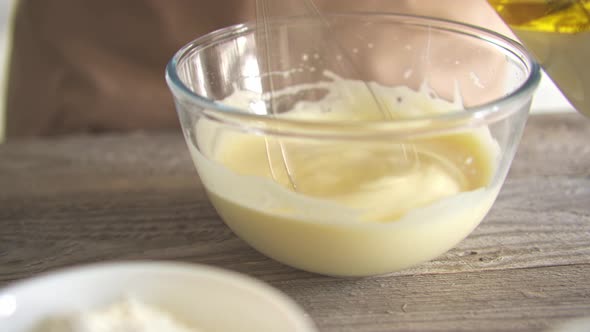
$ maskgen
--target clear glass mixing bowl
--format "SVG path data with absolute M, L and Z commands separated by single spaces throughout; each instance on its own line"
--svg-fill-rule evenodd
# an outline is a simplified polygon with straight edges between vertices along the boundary
M 270 22 L 271 50 L 262 62 L 256 49 L 256 24 L 242 24 L 222 29 L 195 40 L 178 51 L 167 67 L 167 80 L 173 94 L 186 141 L 204 187 L 221 218 L 241 238 L 264 254 L 290 266 L 317 273 L 339 276 L 365 276 L 389 273 L 436 257 L 459 243 L 481 222 L 493 204 L 504 181 L 521 136 L 540 75 L 538 66 L 520 44 L 490 31 L 454 22 L 422 17 L 387 14 L 353 13 L 329 15 L 329 30 L 321 22 L 307 18 L 286 18 Z

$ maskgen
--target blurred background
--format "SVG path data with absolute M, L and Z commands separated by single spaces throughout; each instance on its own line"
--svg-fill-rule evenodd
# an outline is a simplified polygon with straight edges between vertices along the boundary
M 10 49 L 10 39 L 11 24 L 13 8 L 17 0 L 0 0 L 0 142 L 4 140 L 5 116 L 5 103 L 7 72 Z M 535 97 L 532 109 L 532 113 L 556 112 L 573 111 L 572 107 L 545 74 L 540 87 Z
M 5 96 L 5 82 L 7 78 L 6 71 L 7 65 L 6 61 L 7 61 L 8 42 L 9 18 L 12 11 L 12 4 L 17 0 L 0 0 L 0 143 L 3 139 L 4 135 L 4 113 L 5 102 L 4 104 Z

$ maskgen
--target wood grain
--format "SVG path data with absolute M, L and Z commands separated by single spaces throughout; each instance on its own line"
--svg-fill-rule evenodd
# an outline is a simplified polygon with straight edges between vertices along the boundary
M 0 286 L 42 272 L 71 265 L 108 260 L 165 259 L 210 264 L 246 273 L 268 282 L 289 294 L 309 312 L 322 331 L 461 330 L 540 330 L 569 318 L 590 314 L 590 226 L 590 121 L 573 114 L 535 116 L 530 119 L 519 151 L 499 198 L 489 215 L 473 234 L 455 248 L 433 261 L 388 276 L 360 279 L 335 279 L 295 270 L 268 259 L 247 246 L 225 227 L 207 201 L 181 136 L 174 134 L 133 134 L 11 142 L 0 147 Z

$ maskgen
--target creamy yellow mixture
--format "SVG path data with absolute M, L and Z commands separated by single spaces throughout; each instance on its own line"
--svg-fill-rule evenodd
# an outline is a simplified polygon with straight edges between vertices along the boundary
M 199 150 L 191 145 L 191 151 L 201 178 L 217 211 L 236 234 L 263 253 L 286 264 L 302 269 L 323 274 L 343 276 L 361 276 L 388 273 L 435 257 L 448 250 L 468 235 L 484 217 L 497 195 L 498 187 L 492 185 L 499 149 L 486 127 L 408 141 L 376 140 L 317 140 L 270 137 L 236 132 L 207 119 L 201 119 L 196 127 Z M 404 87 L 387 88 L 375 85 L 373 90 L 383 101 L 379 108 L 365 92 L 364 83 L 336 79 L 323 87 L 331 92 L 320 102 L 298 104 L 282 117 L 319 121 L 374 121 L 455 111 L 460 105 L 436 98 L 423 91 L 414 91 Z M 237 93 L 227 99 L 226 103 L 244 108 L 252 104 L 247 93 Z

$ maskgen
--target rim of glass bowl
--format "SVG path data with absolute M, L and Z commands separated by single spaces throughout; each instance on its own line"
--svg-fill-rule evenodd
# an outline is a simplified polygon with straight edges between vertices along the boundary
M 199 109 L 184 109 L 188 112 L 198 112 L 209 119 L 237 127 L 243 131 L 281 136 L 300 137 L 339 137 L 372 138 L 382 136 L 407 138 L 481 126 L 501 120 L 516 112 L 521 108 L 509 106 L 513 102 L 526 99 L 533 93 L 541 78 L 540 67 L 524 47 L 515 40 L 485 28 L 444 19 L 413 15 L 385 13 L 356 12 L 328 14 L 331 17 L 365 17 L 386 19 L 400 24 L 441 30 L 459 34 L 493 44 L 503 53 L 510 54 L 519 59 L 529 72 L 525 80 L 515 89 L 501 98 L 479 105 L 447 113 L 428 116 L 370 122 L 309 121 L 297 119 L 278 118 L 273 115 L 255 114 L 242 109 L 230 106 L 195 93 L 184 84 L 178 75 L 177 66 L 184 58 L 221 42 L 247 33 L 255 29 L 255 22 L 238 24 L 217 30 L 194 40 L 183 47 L 175 54 L 166 67 L 166 80 L 171 90 L 177 99 L 197 105 Z

